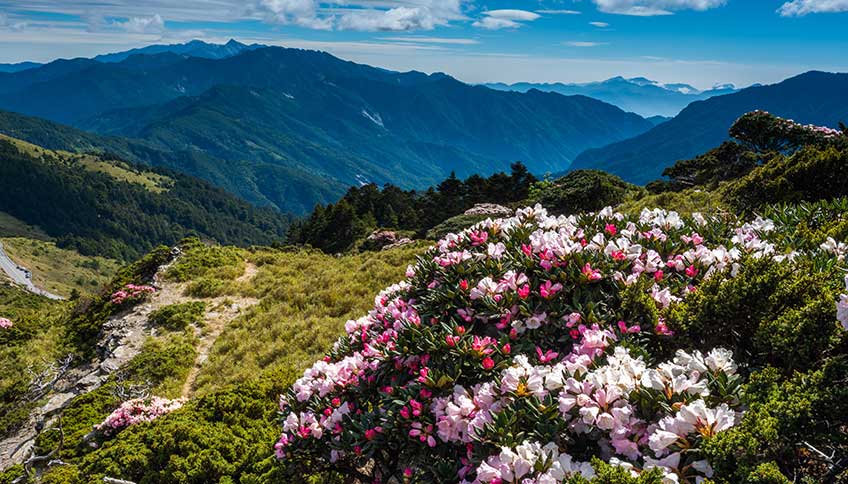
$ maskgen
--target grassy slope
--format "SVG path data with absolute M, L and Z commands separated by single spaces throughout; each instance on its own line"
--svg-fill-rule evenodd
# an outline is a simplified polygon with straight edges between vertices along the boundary
M 64 160 L 90 171 L 104 173 L 115 179 L 144 186 L 147 190 L 157 193 L 163 193 L 174 182 L 169 177 L 156 173 L 134 169 L 124 162 L 111 160 L 105 161 L 97 156 L 86 154 L 77 154 L 61 150 L 52 150 L 15 138 L 0 133 L 0 138 L 13 144 L 22 152 L 37 158 L 51 157 Z
M 39 287 L 66 297 L 75 289 L 81 293 L 92 293 L 109 281 L 119 267 L 119 263 L 114 260 L 101 257 L 82 256 L 78 252 L 59 248 L 51 242 L 20 237 L 2 239 L 4 247 L 10 258 L 20 265 L 30 270 L 33 275 L 33 282 Z
M 44 231 L 37 227 L 28 224 L 7 213 L 0 211 L 0 237 L 21 237 L 42 240 L 49 240 L 49 236 Z

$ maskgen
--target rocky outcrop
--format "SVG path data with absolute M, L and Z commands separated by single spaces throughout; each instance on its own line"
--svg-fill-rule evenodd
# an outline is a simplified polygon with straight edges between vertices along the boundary
M 478 215 L 487 216 L 495 218 L 502 217 L 509 217 L 513 215 L 515 211 L 507 207 L 501 205 L 490 203 L 484 203 L 480 204 L 477 204 L 464 212 L 464 215 Z
M 400 236 L 397 232 L 389 230 L 382 230 L 378 229 L 371 233 L 362 244 L 360 248 L 363 250 L 387 250 L 409 244 L 413 243 L 413 240 L 407 237 Z

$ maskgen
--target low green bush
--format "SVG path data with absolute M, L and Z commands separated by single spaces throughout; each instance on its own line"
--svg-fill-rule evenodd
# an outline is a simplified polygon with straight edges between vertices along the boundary
M 539 182 L 531 187 L 527 204 L 539 203 L 553 213 L 558 214 L 574 214 L 582 212 L 597 211 L 607 206 L 616 206 L 630 198 L 637 198 L 644 193 L 644 189 L 623 181 L 618 177 L 599 170 L 577 170 L 569 173 L 565 176 L 556 180 Z
M 200 301 L 190 301 L 190 302 L 168 305 L 151 312 L 148 319 L 151 324 L 173 331 L 182 331 L 192 324 L 198 324 L 203 322 L 206 306 L 204 302 Z

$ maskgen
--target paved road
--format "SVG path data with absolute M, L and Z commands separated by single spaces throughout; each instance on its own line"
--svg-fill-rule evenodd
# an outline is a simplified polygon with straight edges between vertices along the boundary
M 30 292 L 55 300 L 60 300 L 65 298 L 51 293 L 34 285 L 27 272 L 23 270 L 13 261 L 9 258 L 4 249 L 2 243 L 0 243 L 0 268 L 11 278 L 14 283 L 24 286 Z

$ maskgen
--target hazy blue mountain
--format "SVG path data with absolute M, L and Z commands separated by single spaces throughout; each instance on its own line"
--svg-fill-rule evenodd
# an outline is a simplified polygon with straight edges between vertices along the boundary
M 636 137 L 601 148 L 587 150 L 576 159 L 571 169 L 592 168 L 611 172 L 630 182 L 642 184 L 659 178 L 663 170 L 678 160 L 691 158 L 717 146 L 728 137 L 728 129 L 739 116 L 753 110 L 764 110 L 785 118 L 793 119 L 799 122 L 836 127 L 840 121 L 848 121 L 848 74 L 811 71 L 772 85 L 750 87 L 734 93 L 692 103 L 676 117 Z
M 146 55 L 166 53 L 171 53 L 186 56 L 214 59 L 219 59 L 233 56 L 245 51 L 265 46 L 258 44 L 247 45 L 232 39 L 224 44 L 213 44 L 198 40 L 193 40 L 182 44 L 154 45 L 133 49 L 126 51 L 95 56 L 94 60 L 101 62 L 110 63 L 120 62 L 133 55 L 141 54 Z
M 663 116 L 657 115 L 655 116 L 645 118 L 655 126 L 674 118 Z
M 658 115 L 670 117 L 676 115 L 691 102 L 736 91 L 735 87 L 731 84 L 722 85 L 706 91 L 701 91 L 688 84 L 660 84 L 655 81 L 641 77 L 633 78 L 615 77 L 604 81 L 578 84 L 552 83 L 517 83 L 509 85 L 501 83 L 486 84 L 489 88 L 523 92 L 533 89 L 560 93 L 566 95 L 586 95 L 615 105 L 626 111 L 634 112 L 646 117 Z
M 52 75 L 31 83 L 14 75 L 0 76 L 0 108 L 54 120 L 100 133 L 137 139 L 162 152 L 193 152 L 222 163 L 213 171 L 208 163 L 201 169 L 187 171 L 217 183 L 232 170 L 249 182 L 230 189 L 247 199 L 303 214 L 317 202 L 326 202 L 331 193 L 339 197 L 346 187 L 368 181 L 379 183 L 392 182 L 404 188 L 421 188 L 442 180 L 453 170 L 461 176 L 507 170 L 511 162 L 522 160 L 533 172 L 563 171 L 581 151 L 631 137 L 651 128 L 653 123 L 609 104 L 583 96 L 565 96 L 533 90 L 526 93 L 505 92 L 464 84 L 444 74 L 400 73 L 345 61 L 322 52 L 266 47 L 219 59 L 186 57 L 170 52 L 152 55 L 132 55 L 117 63 L 91 62 L 61 76 Z M 58 69 L 50 64 L 34 71 Z
M 0 72 L 17 72 L 41 66 L 41 63 L 31 62 L 25 62 L 0 64 Z

